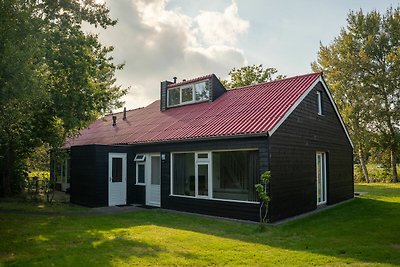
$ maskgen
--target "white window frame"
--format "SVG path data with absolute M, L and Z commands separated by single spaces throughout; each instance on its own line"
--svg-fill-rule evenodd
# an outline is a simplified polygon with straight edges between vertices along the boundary
M 210 97 L 210 91 L 209 94 L 208 99 L 205 99 L 196 101 L 195 90 L 195 85 L 198 84 L 202 83 L 206 83 L 206 88 L 207 86 L 207 80 L 203 80 L 195 83 L 183 85 L 183 86 L 171 88 L 172 89 L 167 89 L 167 107 L 174 107 L 179 106 L 196 103 L 202 102 L 209 101 Z M 179 89 L 179 103 L 175 105 L 170 105 L 169 100 L 169 98 L 170 90 L 174 90 Z M 189 87 L 192 91 L 192 100 L 190 101 L 183 102 L 182 99 L 182 90 L 184 89 L 188 89 Z
M 136 181 L 135 185 L 139 185 L 144 186 L 146 185 L 146 177 L 145 179 L 147 171 L 146 168 L 146 163 L 143 161 L 140 162 L 137 162 L 136 165 Z M 143 184 L 142 182 L 139 182 L 139 178 L 138 175 L 139 177 L 138 173 L 139 175 L 138 168 L 139 170 L 139 165 L 142 165 L 144 169 L 145 175 Z
M 327 173 L 326 156 L 326 152 L 318 151 L 316 153 L 316 181 L 317 195 L 316 193 L 317 205 L 327 204 Z M 324 198 L 321 197 L 321 201 L 319 201 L 318 196 L 318 191 L 321 195 L 322 191 L 318 182 L 318 157 L 321 156 L 322 170 L 321 185 L 322 183 L 323 194 Z
M 195 196 L 198 198 L 212 198 L 212 152 L 208 151 L 209 152 L 195 152 Z M 208 169 L 208 175 L 207 173 L 208 178 L 207 183 L 208 186 L 207 191 L 207 196 L 203 195 L 199 195 L 199 192 L 198 169 L 200 165 L 206 165 Z M 198 155 L 200 154 L 206 154 L 209 156 L 206 158 L 199 158 Z
M 212 162 L 212 152 L 225 152 L 246 151 L 250 151 L 259 150 L 256 148 L 247 148 L 245 149 L 226 149 L 222 150 L 200 151 L 187 151 L 171 152 L 170 163 L 170 196 L 176 197 L 196 199 L 207 199 L 215 201 L 232 202 L 244 203 L 255 204 L 261 203 L 257 201 L 249 201 L 229 199 L 223 199 L 213 198 L 213 180 L 212 173 L 213 175 Z M 175 195 L 173 192 L 173 164 L 174 154 L 181 154 L 184 153 L 195 153 L 195 196 L 179 195 Z M 208 196 L 198 195 L 198 166 L 203 164 L 209 164 L 208 169 Z M 197 154 L 204 154 L 208 152 L 208 159 L 202 158 L 198 158 Z
M 317 91 L 317 99 L 318 111 L 318 115 L 323 115 L 323 112 L 322 108 L 323 110 L 322 99 L 322 93 L 321 91 Z
M 190 104 L 195 102 L 194 97 L 195 99 L 194 87 L 191 83 L 190 85 L 180 87 L 179 90 L 180 88 L 180 105 Z M 185 89 L 191 89 L 192 93 L 192 99 L 189 101 L 187 101 L 183 102 L 183 90 Z
M 145 162 L 146 160 L 146 155 L 144 154 L 136 154 L 135 158 L 134 159 L 135 162 Z
M 180 87 L 175 88 L 167 89 L 167 107 L 173 107 L 181 105 L 181 91 Z M 170 90 L 175 90 L 178 89 L 179 91 L 179 103 L 174 105 L 170 105 L 169 100 Z

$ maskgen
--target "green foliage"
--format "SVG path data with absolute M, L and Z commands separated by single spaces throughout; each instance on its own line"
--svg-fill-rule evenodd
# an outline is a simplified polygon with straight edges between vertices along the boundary
M 275 79 L 281 79 L 286 76 L 280 75 L 274 75 L 279 71 L 274 68 L 263 68 L 262 64 L 259 65 L 246 66 L 239 68 L 233 68 L 229 73 L 229 79 L 221 81 L 225 88 L 229 89 L 239 87 L 271 81 Z
M 372 144 L 392 151 L 392 180 L 397 182 L 397 173 L 395 165 L 399 142 L 399 133 L 397 128 L 400 123 L 400 82 L 398 78 L 400 74 L 400 37 L 399 33 L 400 25 L 400 8 L 389 8 L 384 15 L 375 10 L 365 14 L 362 10 L 357 12 L 351 11 L 348 15 L 346 28 L 342 29 L 339 36 L 330 44 L 326 46 L 321 44 L 317 61 L 312 64 L 313 71 L 323 71 L 344 120 L 359 153 L 360 160 L 364 157 Z
M 267 193 L 267 188 L 269 184 L 271 176 L 271 175 L 270 171 L 265 171 L 265 172 L 261 174 L 260 179 L 261 183 L 255 185 L 255 188 L 261 203 L 259 210 L 260 221 L 260 225 L 262 228 L 264 224 L 267 223 L 268 219 L 267 217 L 268 213 L 270 198 Z
M 31 201 L 38 202 L 41 200 L 41 195 L 44 195 L 46 197 L 46 201 L 51 204 L 54 198 L 54 191 L 55 183 L 54 179 L 50 179 L 50 173 L 47 171 L 36 171 L 34 172 L 30 172 L 27 177 L 25 181 L 25 189 L 28 196 Z
M 382 164 L 368 163 L 366 166 L 368 170 L 369 176 L 369 182 L 373 182 L 375 183 L 379 182 L 382 183 L 386 183 L 391 181 L 391 171 L 389 166 L 386 166 Z M 361 167 L 359 164 L 355 164 L 357 165 L 354 165 L 354 181 L 357 182 L 365 182 L 364 177 L 362 172 Z M 397 167 L 400 168 L 399 164 Z
M 115 84 L 115 71 L 123 67 L 113 63 L 113 58 L 109 55 L 113 48 L 103 46 L 96 35 L 84 33 L 80 26 L 85 23 L 104 28 L 115 25 L 116 21 L 108 16 L 109 11 L 104 4 L 97 4 L 93 1 L 65 0 L 47 1 L 0 0 L 0 62 L 0 151 L 0 195 L 11 195 L 11 185 L 21 181 L 13 173 L 16 166 L 25 165 L 25 169 L 34 162 L 28 160 L 38 148 L 44 146 L 48 149 L 56 149 L 63 145 L 66 138 L 74 135 L 104 113 L 121 106 L 120 97 L 125 94 L 126 90 Z M 33 166 L 34 169 L 43 167 Z
M 400 211 L 400 184 L 362 184 L 354 186 L 356 191 L 369 192 L 354 200 L 300 219 L 272 227 L 267 227 L 264 232 L 260 232 L 257 225 L 165 211 L 156 209 L 139 211 L 126 214 L 98 216 L 58 216 L 7 214 L 0 217 L 0 263 L 6 266 L 30 266 L 34 265 L 47 266 L 226 266 L 400 266 L 400 256 L 398 252 Z M 52 206 L 43 210 L 54 210 Z M 6 205 L 0 202 L 0 208 Z M 35 205 L 34 210 L 41 209 Z

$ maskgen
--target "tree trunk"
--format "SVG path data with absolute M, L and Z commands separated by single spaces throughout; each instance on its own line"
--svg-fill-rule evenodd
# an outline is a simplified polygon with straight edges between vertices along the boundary
M 396 164 L 397 162 L 397 158 L 396 153 L 397 151 L 395 147 L 393 146 L 391 149 L 391 160 L 392 176 L 392 182 L 397 183 L 398 181 L 397 168 Z
M 366 167 L 366 164 L 364 158 L 364 153 L 361 147 L 360 147 L 358 151 L 359 155 L 359 158 L 362 169 L 364 176 L 366 182 L 368 183 L 370 182 L 369 177 L 368 171 Z

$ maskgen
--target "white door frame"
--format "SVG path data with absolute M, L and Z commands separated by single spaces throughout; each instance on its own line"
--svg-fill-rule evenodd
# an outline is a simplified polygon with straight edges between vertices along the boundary
M 109 153 L 108 170 L 108 205 L 111 206 L 119 205 L 123 205 L 127 204 L 127 153 Z M 112 182 L 112 158 L 122 158 L 122 182 Z
M 326 204 L 327 202 L 327 173 L 326 168 L 327 170 L 326 159 L 326 152 L 317 151 L 316 154 L 316 184 L 317 192 L 316 196 L 317 200 L 317 205 Z M 322 188 L 321 189 L 318 180 L 318 174 L 319 176 L 318 169 L 318 157 L 321 157 L 321 177 Z M 318 193 L 321 194 L 321 200 L 319 200 L 318 195 Z
M 157 186 L 151 184 L 152 168 L 152 157 L 159 157 L 160 159 L 160 176 L 161 174 L 161 153 L 152 153 L 150 154 L 146 154 L 145 175 L 146 197 L 145 204 L 149 206 L 153 206 L 160 207 L 161 205 L 161 176 L 160 179 L 160 184 L 157 189 Z M 157 195 L 155 200 L 154 198 L 154 194 L 156 193 Z

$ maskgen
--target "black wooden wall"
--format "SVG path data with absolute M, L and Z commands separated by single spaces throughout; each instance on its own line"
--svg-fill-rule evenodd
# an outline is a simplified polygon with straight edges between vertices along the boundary
M 165 155 L 165 160 L 162 160 L 161 173 L 162 177 L 161 192 L 161 206 L 162 208 L 203 214 L 224 217 L 258 221 L 258 213 L 259 204 L 234 202 L 222 201 L 216 200 L 198 199 L 183 197 L 170 196 L 170 175 L 171 169 L 170 162 L 171 152 L 188 151 L 196 151 L 223 150 L 253 148 L 259 149 L 260 169 L 260 173 L 268 169 L 268 159 L 269 155 L 268 148 L 268 137 L 254 137 L 252 138 L 237 138 L 213 140 L 195 141 L 187 141 L 170 144 L 163 144 L 148 146 L 135 146 L 134 148 L 136 153 L 157 152 L 161 152 L 161 155 Z
M 135 180 L 134 166 L 133 162 L 134 156 L 132 149 L 127 146 L 85 145 L 87 146 L 75 146 L 71 148 L 71 202 L 91 207 L 108 206 L 108 162 L 109 158 L 108 153 L 127 153 L 127 203 L 133 203 L 137 195 L 134 194 Z
M 328 175 L 327 173 L 328 193 L 327 205 L 333 204 L 353 197 L 353 160 L 352 148 L 341 125 L 332 105 L 320 82 L 307 96 L 270 138 L 270 151 L 271 155 L 270 168 L 272 176 L 270 185 L 271 201 L 270 211 L 271 221 L 275 221 L 305 212 L 313 210 L 317 207 L 316 200 L 316 151 L 327 152 Z M 323 91 L 323 107 L 324 111 L 322 116 L 317 114 L 317 90 Z

